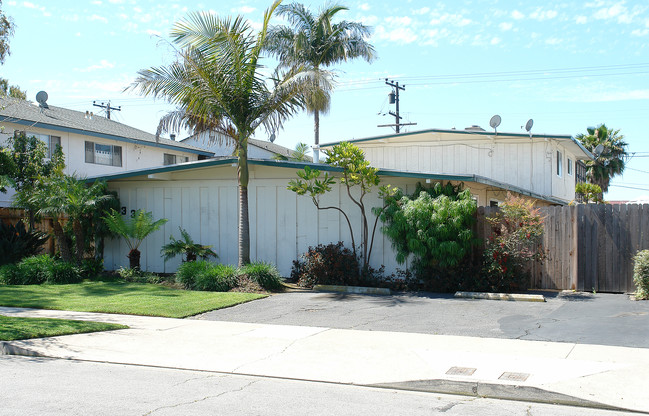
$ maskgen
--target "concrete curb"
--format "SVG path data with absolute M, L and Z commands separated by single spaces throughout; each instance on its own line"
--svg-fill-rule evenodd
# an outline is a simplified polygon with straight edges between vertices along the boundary
M 579 407 L 638 413 L 645 413 L 638 411 L 622 408 L 541 389 L 537 387 L 527 386 L 464 381 L 440 379 L 433 380 L 419 380 L 403 382 L 374 384 L 366 387 L 371 387 L 412 391 L 468 396 L 484 398 L 508 400 L 565 405 Z
M 315 285 L 312 289 L 317 291 L 349 293 L 358 294 L 381 295 L 390 295 L 391 293 L 390 289 L 384 288 L 363 287 L 353 286 L 329 285 Z
M 516 301 L 539 302 L 545 302 L 545 299 L 543 295 L 525 294 L 513 294 L 499 293 L 477 292 L 465 292 L 459 291 L 455 293 L 454 297 L 458 298 L 477 299 L 497 300 Z
M 44 357 L 43 355 L 37 352 L 33 351 L 20 347 L 14 345 L 7 341 L 2 341 L 0 344 L 0 355 L 14 355 L 23 356 L 40 357 Z

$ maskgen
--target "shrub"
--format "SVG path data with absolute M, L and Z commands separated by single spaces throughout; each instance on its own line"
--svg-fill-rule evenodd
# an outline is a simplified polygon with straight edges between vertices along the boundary
M 240 270 L 240 273 L 247 275 L 249 279 L 255 282 L 264 289 L 269 290 L 279 290 L 283 288 L 281 276 L 280 276 L 279 272 L 275 266 L 267 263 L 258 262 L 256 263 L 252 263 L 245 266 Z
M 636 299 L 649 299 L 649 250 L 643 250 L 638 252 L 634 258 L 634 272 L 633 279 L 636 286 Z
M 82 281 L 83 277 L 78 267 L 72 263 L 63 261 L 55 261 L 52 266 L 52 273 L 46 283 L 63 284 L 67 284 L 78 283 Z
M 46 233 L 35 230 L 28 231 L 21 219 L 16 225 L 5 224 L 0 220 L 0 265 L 12 263 L 16 263 L 27 257 L 36 255 L 41 252 L 43 244 L 47 241 L 48 237 Z
M 212 264 L 208 263 L 209 267 L 195 276 L 195 281 L 192 290 L 226 292 L 237 286 L 237 269 L 232 265 Z
M 155 284 L 161 283 L 166 280 L 155 273 L 149 272 L 145 272 L 137 268 L 121 268 L 117 270 L 117 272 L 121 278 L 128 282 L 140 283 L 144 283 Z
M 403 264 L 412 254 L 413 258 L 413 268 L 417 277 L 424 282 L 454 274 L 444 272 L 457 267 L 466 259 L 476 241 L 472 228 L 477 207 L 468 190 L 461 191 L 461 185 L 457 185 L 436 183 L 432 188 L 425 188 L 419 183 L 413 195 L 405 196 L 400 191 L 394 196 L 386 199 L 387 206 L 381 218 L 384 224 L 382 231 L 389 239 L 397 254 L 396 261 Z M 441 282 L 430 282 L 437 284 Z
M 506 291 L 525 290 L 529 282 L 529 272 L 527 268 L 528 261 L 541 261 L 543 257 L 542 241 L 543 235 L 543 222 L 538 209 L 533 207 L 534 202 L 509 194 L 497 214 L 486 219 L 492 225 L 492 233 L 488 238 L 485 245 L 483 269 L 481 287 L 475 290 Z
M 13 284 L 31 285 L 32 284 L 40 284 L 53 279 L 54 259 L 47 255 L 40 255 L 23 259 L 19 264 L 19 282 Z
M 185 289 L 193 290 L 195 287 L 197 275 L 204 273 L 211 267 L 211 263 L 207 261 L 203 260 L 198 260 L 198 261 L 182 263 L 178 268 L 175 277 L 176 282 L 182 284 Z
M 103 259 L 83 259 L 79 266 L 79 270 L 83 278 L 93 278 L 101 274 L 104 270 Z
M 343 242 L 338 242 L 337 244 L 319 245 L 315 247 L 309 247 L 308 251 L 302 255 L 300 261 L 294 262 L 292 276 L 298 279 L 298 284 L 303 287 L 312 287 L 317 284 L 348 285 L 358 285 L 361 281 L 361 277 L 359 274 L 359 264 L 358 260 L 350 249 L 343 247 Z
M 3 284 L 12 285 L 21 284 L 20 274 L 20 270 L 17 264 L 7 264 L 0 267 L 0 283 Z

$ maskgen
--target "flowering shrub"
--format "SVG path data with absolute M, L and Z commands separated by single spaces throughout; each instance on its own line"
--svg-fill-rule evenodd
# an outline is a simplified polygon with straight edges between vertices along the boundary
M 534 202 L 508 194 L 507 198 L 501 207 L 499 212 L 486 220 L 492 225 L 492 233 L 486 241 L 484 255 L 482 290 L 497 291 L 525 290 L 529 281 L 529 272 L 526 267 L 530 261 L 541 261 L 543 257 L 542 241 L 543 237 L 543 220 L 539 213 L 539 209 L 534 207 Z
M 342 242 L 338 242 L 337 244 L 319 245 L 315 247 L 309 247 L 308 251 L 301 256 L 301 260 L 294 261 L 291 276 L 293 279 L 297 279 L 299 285 L 303 287 L 312 287 L 317 284 L 348 285 L 359 285 L 361 281 L 359 273 L 359 261 L 350 249 L 344 247 Z
M 633 279 L 637 289 L 635 294 L 637 299 L 649 299 L 649 250 L 643 250 L 638 252 L 634 258 L 634 272 Z

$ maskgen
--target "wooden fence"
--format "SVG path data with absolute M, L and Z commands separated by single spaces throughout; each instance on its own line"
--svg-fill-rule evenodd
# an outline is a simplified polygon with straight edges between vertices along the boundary
M 541 213 L 544 217 L 544 247 L 547 258 L 541 263 L 532 264 L 530 287 L 538 289 L 550 289 L 630 293 L 636 290 L 633 281 L 633 257 L 638 250 L 649 249 L 649 205 L 637 205 L 582 204 L 574 206 L 541 208 Z M 489 226 L 485 218 L 493 214 L 497 208 L 481 207 L 478 211 L 478 236 L 483 237 L 489 234 Z
M 26 213 L 23 210 L 11 208 L 6 208 L 0 207 L 0 221 L 5 223 L 14 225 L 22 219 L 25 223 L 27 225 Z M 35 224 L 35 228 L 47 233 L 51 235 L 52 226 L 50 218 L 45 218 L 39 223 Z M 49 238 L 43 246 L 43 252 L 53 255 L 55 251 L 55 243 L 53 238 Z

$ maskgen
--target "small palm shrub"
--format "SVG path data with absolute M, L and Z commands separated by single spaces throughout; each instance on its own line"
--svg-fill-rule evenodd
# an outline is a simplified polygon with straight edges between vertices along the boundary
M 43 244 L 47 241 L 48 237 L 46 233 L 41 232 L 37 230 L 27 230 L 22 220 L 15 225 L 6 224 L 0 221 L 0 265 L 18 262 L 24 258 L 35 255 L 41 252 Z
M 213 257 L 218 258 L 218 256 L 211 248 L 212 246 L 203 245 L 194 242 L 188 232 L 181 227 L 179 229 L 182 239 L 176 239 L 170 234 L 170 242 L 162 247 L 161 252 L 165 261 L 169 260 L 178 255 L 185 255 L 185 261 L 190 262 L 195 261 L 199 258 L 205 260 L 209 257 Z
M 52 265 L 52 272 L 47 281 L 47 283 L 60 284 L 67 284 L 80 283 L 83 279 L 82 275 L 79 268 L 74 264 L 69 262 L 61 261 L 55 261 Z
M 103 259 L 83 259 L 79 266 L 79 270 L 84 278 L 92 278 L 96 277 L 101 274 L 104 270 Z
M 282 279 L 279 272 L 275 266 L 268 263 L 258 262 L 246 265 L 240 269 L 240 273 L 248 276 L 249 279 L 255 282 L 264 289 L 275 291 L 283 288 Z
M 649 250 L 643 250 L 638 252 L 634 258 L 634 272 L 633 279 L 636 286 L 636 299 L 649 299 Z

